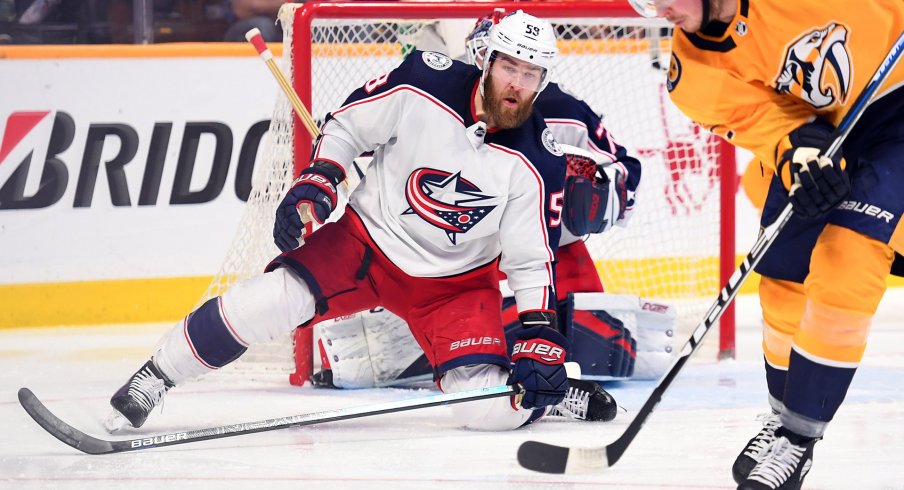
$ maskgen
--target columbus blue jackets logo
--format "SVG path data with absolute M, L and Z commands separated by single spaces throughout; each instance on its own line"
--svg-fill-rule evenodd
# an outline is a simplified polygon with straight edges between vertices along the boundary
M 842 24 L 830 23 L 823 27 L 807 31 L 790 43 L 787 47 L 781 69 L 774 82 L 777 93 L 795 95 L 818 109 L 825 108 L 837 103 L 844 104 L 850 92 L 852 81 L 851 57 L 847 44 L 849 33 L 848 28 Z
M 457 243 L 457 235 L 464 233 L 473 228 L 497 206 L 493 202 L 496 198 L 482 193 L 480 189 L 466 179 L 461 178 L 460 173 L 451 174 L 440 170 L 428 168 L 420 168 L 411 173 L 407 181 L 405 190 L 406 198 L 410 206 L 402 215 L 415 214 L 431 225 L 444 231 L 452 244 Z

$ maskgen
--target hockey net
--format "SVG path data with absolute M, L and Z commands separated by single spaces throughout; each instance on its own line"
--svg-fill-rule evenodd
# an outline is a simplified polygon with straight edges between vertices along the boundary
M 701 318 L 734 268 L 734 149 L 692 124 L 670 103 L 665 87 L 670 29 L 663 20 L 639 19 L 625 2 L 514 3 L 426 2 L 285 4 L 278 18 L 284 29 L 282 68 L 318 123 L 356 88 L 395 67 L 414 48 L 442 50 L 443 35 L 451 39 L 445 51 L 452 55 L 463 52 L 464 39 L 477 18 L 499 7 L 511 12 L 519 8 L 552 21 L 559 38 L 560 55 L 552 78 L 603 115 L 604 124 L 616 138 L 643 162 L 643 173 L 630 226 L 590 237 L 587 242 L 607 291 L 639 295 L 678 307 L 678 342 L 684 341 Z M 274 209 L 294 177 L 307 162 L 311 140 L 294 113 L 287 97 L 279 93 L 262 159 L 257 162 L 247 207 L 227 256 L 205 297 L 222 294 L 232 283 L 257 274 L 279 252 L 270 239 Z M 252 348 L 233 368 L 248 373 L 290 373 L 294 385 L 306 380 L 311 368 L 310 328 L 272 344 Z M 718 340 L 705 343 L 724 357 L 734 355 L 734 322 L 731 313 L 724 316 Z

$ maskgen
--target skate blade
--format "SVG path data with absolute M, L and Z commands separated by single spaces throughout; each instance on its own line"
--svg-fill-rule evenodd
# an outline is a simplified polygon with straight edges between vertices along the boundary
M 103 423 L 103 427 L 111 434 L 116 432 L 128 426 L 130 427 L 131 425 L 127 419 L 120 413 L 115 410 L 111 412 Z

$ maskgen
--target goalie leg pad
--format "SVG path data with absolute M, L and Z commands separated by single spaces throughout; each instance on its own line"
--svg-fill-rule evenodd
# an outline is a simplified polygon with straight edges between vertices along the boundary
M 350 317 L 344 317 L 325 321 L 318 324 L 314 327 L 322 353 L 328 363 L 328 367 L 332 372 L 332 385 L 337 388 L 371 388 L 375 386 L 375 381 L 370 359 L 364 328 L 363 319 L 359 313 Z
M 433 370 L 422 349 L 411 332 L 407 323 L 400 317 L 384 309 L 377 309 L 362 313 L 366 338 L 376 386 L 402 385 L 417 381 L 433 380 Z
M 582 326 L 577 329 L 579 333 L 588 336 L 596 342 L 604 342 L 600 338 L 607 338 L 608 345 L 624 353 L 634 353 L 633 364 L 630 356 L 622 355 L 619 370 L 611 370 L 625 377 L 629 376 L 633 379 L 655 379 L 664 374 L 674 358 L 673 340 L 676 317 L 675 309 L 669 305 L 653 302 L 637 296 L 606 293 L 572 293 L 569 297 L 570 302 L 563 303 L 564 315 L 568 320 L 564 328 L 572 333 L 566 335 L 575 335 L 575 318 L 582 318 L 594 327 L 595 331 Z M 574 360 L 580 363 L 585 378 L 600 380 L 612 379 L 612 374 L 600 374 L 602 363 L 615 362 L 617 356 L 606 351 L 606 359 L 598 349 L 586 353 L 575 350 Z M 577 349 L 586 342 L 572 337 L 572 342 Z M 611 335 L 623 328 L 627 335 L 620 337 Z M 612 329 L 609 334 L 602 323 Z M 587 365 L 596 362 L 597 366 Z
M 404 320 L 383 308 L 357 314 L 351 317 L 322 322 L 314 328 L 332 372 L 332 384 L 338 388 L 365 388 L 406 385 L 414 382 L 431 380 L 433 372 L 427 359 Z
M 578 363 L 584 376 L 588 379 L 618 378 L 627 378 L 633 369 L 635 358 L 634 344 L 631 334 L 621 321 L 602 310 L 572 310 L 566 331 L 574 347 L 570 353 L 570 360 Z

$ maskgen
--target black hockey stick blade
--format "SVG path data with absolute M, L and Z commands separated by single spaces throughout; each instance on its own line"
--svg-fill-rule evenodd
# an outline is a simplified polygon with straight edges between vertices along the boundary
M 102 454 L 117 452 L 112 441 L 105 441 L 86 434 L 76 429 L 64 422 L 47 409 L 28 388 L 21 388 L 18 392 L 18 400 L 27 413 L 43 428 L 49 433 L 64 443 L 74 448 L 89 454 Z
M 705 335 L 719 319 L 726 308 L 734 299 L 741 285 L 745 282 L 751 271 L 759 262 L 792 215 L 792 208 L 789 202 L 773 223 L 765 228 L 740 266 L 731 277 L 692 334 L 666 373 L 659 381 L 650 396 L 618 439 L 604 447 L 588 448 L 563 447 L 534 441 L 525 441 L 518 449 L 518 461 L 521 466 L 534 471 L 549 473 L 575 473 L 606 469 L 615 464 L 622 456 L 679 372 L 692 354 L 697 350 Z M 890 48 L 885 58 L 832 133 L 832 142 L 824 153 L 831 158 L 840 150 L 842 144 L 871 101 L 873 96 L 897 64 L 904 49 L 904 31 Z
M 536 441 L 526 441 L 518 448 L 517 458 L 520 465 L 525 468 L 535 471 L 547 473 L 561 474 L 565 473 L 569 458 L 570 448 L 558 446 Z
M 449 393 L 396 401 L 360 407 L 346 408 L 237 424 L 165 434 L 151 435 L 125 440 L 103 440 L 84 433 L 63 421 L 55 415 L 27 388 L 22 388 L 17 392 L 20 403 L 28 414 L 46 431 L 67 445 L 88 454 L 108 454 L 216 439 L 293 427 L 297 427 L 432 407 L 514 395 L 518 390 L 511 386 L 499 386 L 454 393 Z

